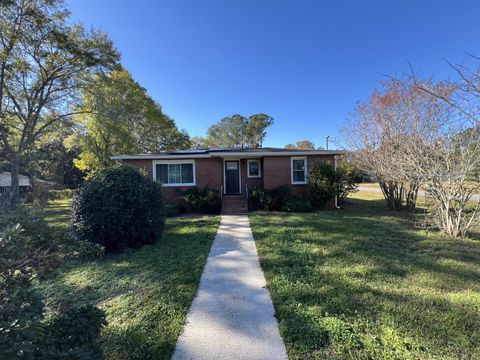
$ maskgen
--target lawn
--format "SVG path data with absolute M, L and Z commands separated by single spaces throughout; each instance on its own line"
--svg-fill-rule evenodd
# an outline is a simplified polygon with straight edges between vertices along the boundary
M 106 257 L 102 259 L 80 263 L 70 263 L 60 270 L 56 277 L 43 283 L 41 287 L 47 298 L 47 304 L 50 311 L 60 310 L 66 303 L 87 301 L 95 304 L 106 311 L 108 324 L 102 331 L 102 342 L 106 359 L 165 359 L 171 356 L 188 310 L 195 294 L 202 271 L 219 223 L 219 216 L 206 216 L 193 218 L 168 218 L 163 238 L 154 245 L 148 245 L 136 250 L 130 250 L 123 254 Z M 59 228 L 65 227 L 68 222 L 68 202 L 56 201 L 47 208 L 47 219 Z
M 436 233 L 427 233 L 413 226 L 413 217 L 386 209 L 378 194 L 359 192 L 353 197 L 352 204 L 347 209 L 316 214 L 254 213 L 249 215 L 261 262 L 274 303 L 281 333 L 285 341 L 290 359 L 355 358 L 435 358 L 480 359 L 480 241 L 451 239 Z

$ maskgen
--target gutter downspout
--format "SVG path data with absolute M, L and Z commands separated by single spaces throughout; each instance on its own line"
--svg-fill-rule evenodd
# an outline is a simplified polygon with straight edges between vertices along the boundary
M 336 209 L 340 209 L 342 208 L 338 206 L 338 195 L 335 195 L 335 207 Z M 339 156 L 335 155 L 334 158 L 334 169 L 336 173 L 337 165 L 337 157 Z

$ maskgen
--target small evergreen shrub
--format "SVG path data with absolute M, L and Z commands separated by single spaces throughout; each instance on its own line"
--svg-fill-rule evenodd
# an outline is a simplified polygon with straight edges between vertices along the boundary
M 212 214 L 220 213 L 221 209 L 221 200 L 219 192 L 215 190 L 206 187 L 200 190 L 198 187 L 193 187 L 181 192 L 180 197 L 186 201 L 191 207 L 196 212 Z
M 138 247 L 144 244 L 150 244 L 154 242 L 161 236 L 164 225 L 164 213 L 163 194 L 161 185 L 151 180 L 132 167 L 125 165 L 105 169 L 98 173 L 91 179 L 85 182 L 75 195 L 73 200 L 72 219 L 72 228 L 75 234 L 81 239 L 102 245 L 107 252 L 114 252 L 121 251 L 128 247 Z
M 291 197 L 291 191 L 289 187 L 284 185 L 271 190 L 267 190 L 263 189 L 255 188 L 252 190 L 251 197 L 255 207 L 259 208 L 266 211 L 279 211 L 283 209 L 284 204 L 288 202 Z
M 179 205 L 177 204 L 166 204 L 165 207 L 165 216 L 168 217 L 174 217 L 180 214 L 181 213 L 181 209 Z

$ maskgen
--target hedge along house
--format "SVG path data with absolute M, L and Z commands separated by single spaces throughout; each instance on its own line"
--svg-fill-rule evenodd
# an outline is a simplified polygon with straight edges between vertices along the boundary
M 185 190 L 191 187 L 208 188 L 218 191 L 222 197 L 222 212 L 227 213 L 245 212 L 251 190 L 255 188 L 270 190 L 283 185 L 289 186 L 293 195 L 305 197 L 308 172 L 309 167 L 316 161 L 328 162 L 335 166 L 337 157 L 343 153 L 342 151 L 328 150 L 299 150 L 268 148 L 235 149 L 186 150 L 158 153 L 113 156 L 112 159 L 143 169 L 154 180 L 162 183 L 164 187 L 165 198 L 167 203 L 181 203 L 178 190 Z

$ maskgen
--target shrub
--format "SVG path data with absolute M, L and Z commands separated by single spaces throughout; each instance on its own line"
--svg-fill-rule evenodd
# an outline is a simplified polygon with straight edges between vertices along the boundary
M 313 207 L 319 209 L 323 209 L 327 203 L 333 199 L 338 193 L 340 182 L 340 177 L 331 164 L 320 162 L 315 162 L 309 172 L 307 185 L 308 197 Z
M 219 213 L 221 210 L 221 201 L 220 197 L 219 192 L 214 190 L 207 187 L 200 189 L 196 187 L 193 187 L 189 189 L 181 192 L 181 198 L 185 200 L 191 207 L 195 211 L 202 213 Z
M 309 200 L 301 197 L 293 197 L 284 203 L 282 207 L 282 211 L 295 213 L 296 212 L 310 212 L 313 210 L 313 206 L 311 204 Z
M 277 211 L 281 210 L 286 202 L 288 202 L 291 197 L 291 189 L 287 186 L 280 186 L 274 189 L 269 190 L 254 188 L 251 195 L 253 201 L 256 207 L 266 211 Z
M 338 185 L 338 203 L 342 205 L 349 194 L 358 191 L 358 187 L 357 185 L 362 179 L 355 167 L 347 160 L 349 159 L 342 158 L 338 161 L 336 170 L 340 178 L 340 182 Z
M 39 240 L 30 236 L 19 224 L 12 227 L 7 227 L 0 231 L 0 359 L 15 359 L 19 358 L 32 359 L 99 359 L 103 357 L 100 349 L 99 340 L 100 329 L 105 323 L 105 314 L 101 310 L 86 304 L 79 309 L 70 309 L 46 322 L 44 318 L 44 303 L 41 295 L 33 283 L 37 276 L 39 271 L 47 271 L 52 272 L 59 267 L 50 262 L 51 256 L 55 254 L 48 239 Z
M 144 244 L 152 243 L 160 237 L 164 226 L 164 216 L 163 195 L 161 185 L 156 183 L 144 176 L 140 172 L 129 166 L 125 165 L 109 168 L 99 172 L 91 179 L 85 182 L 75 195 L 73 201 L 72 228 L 79 238 L 104 246 L 107 252 L 121 251 L 128 247 L 138 247 Z
M 102 310 L 90 305 L 80 305 L 79 307 L 70 309 L 62 313 L 47 324 L 41 346 L 45 349 L 47 356 L 43 357 L 45 360 L 51 358 L 49 354 L 55 354 L 55 358 L 74 359 L 103 359 L 103 353 L 100 342 L 100 331 L 103 326 L 107 325 L 105 312 Z
M 168 217 L 173 217 L 178 215 L 181 213 L 181 209 L 179 205 L 177 204 L 166 204 L 165 207 L 165 216 Z
M 66 200 L 71 199 L 74 195 L 76 190 L 72 189 L 62 189 L 60 190 L 51 190 L 48 192 L 49 198 L 49 199 L 54 200 Z

